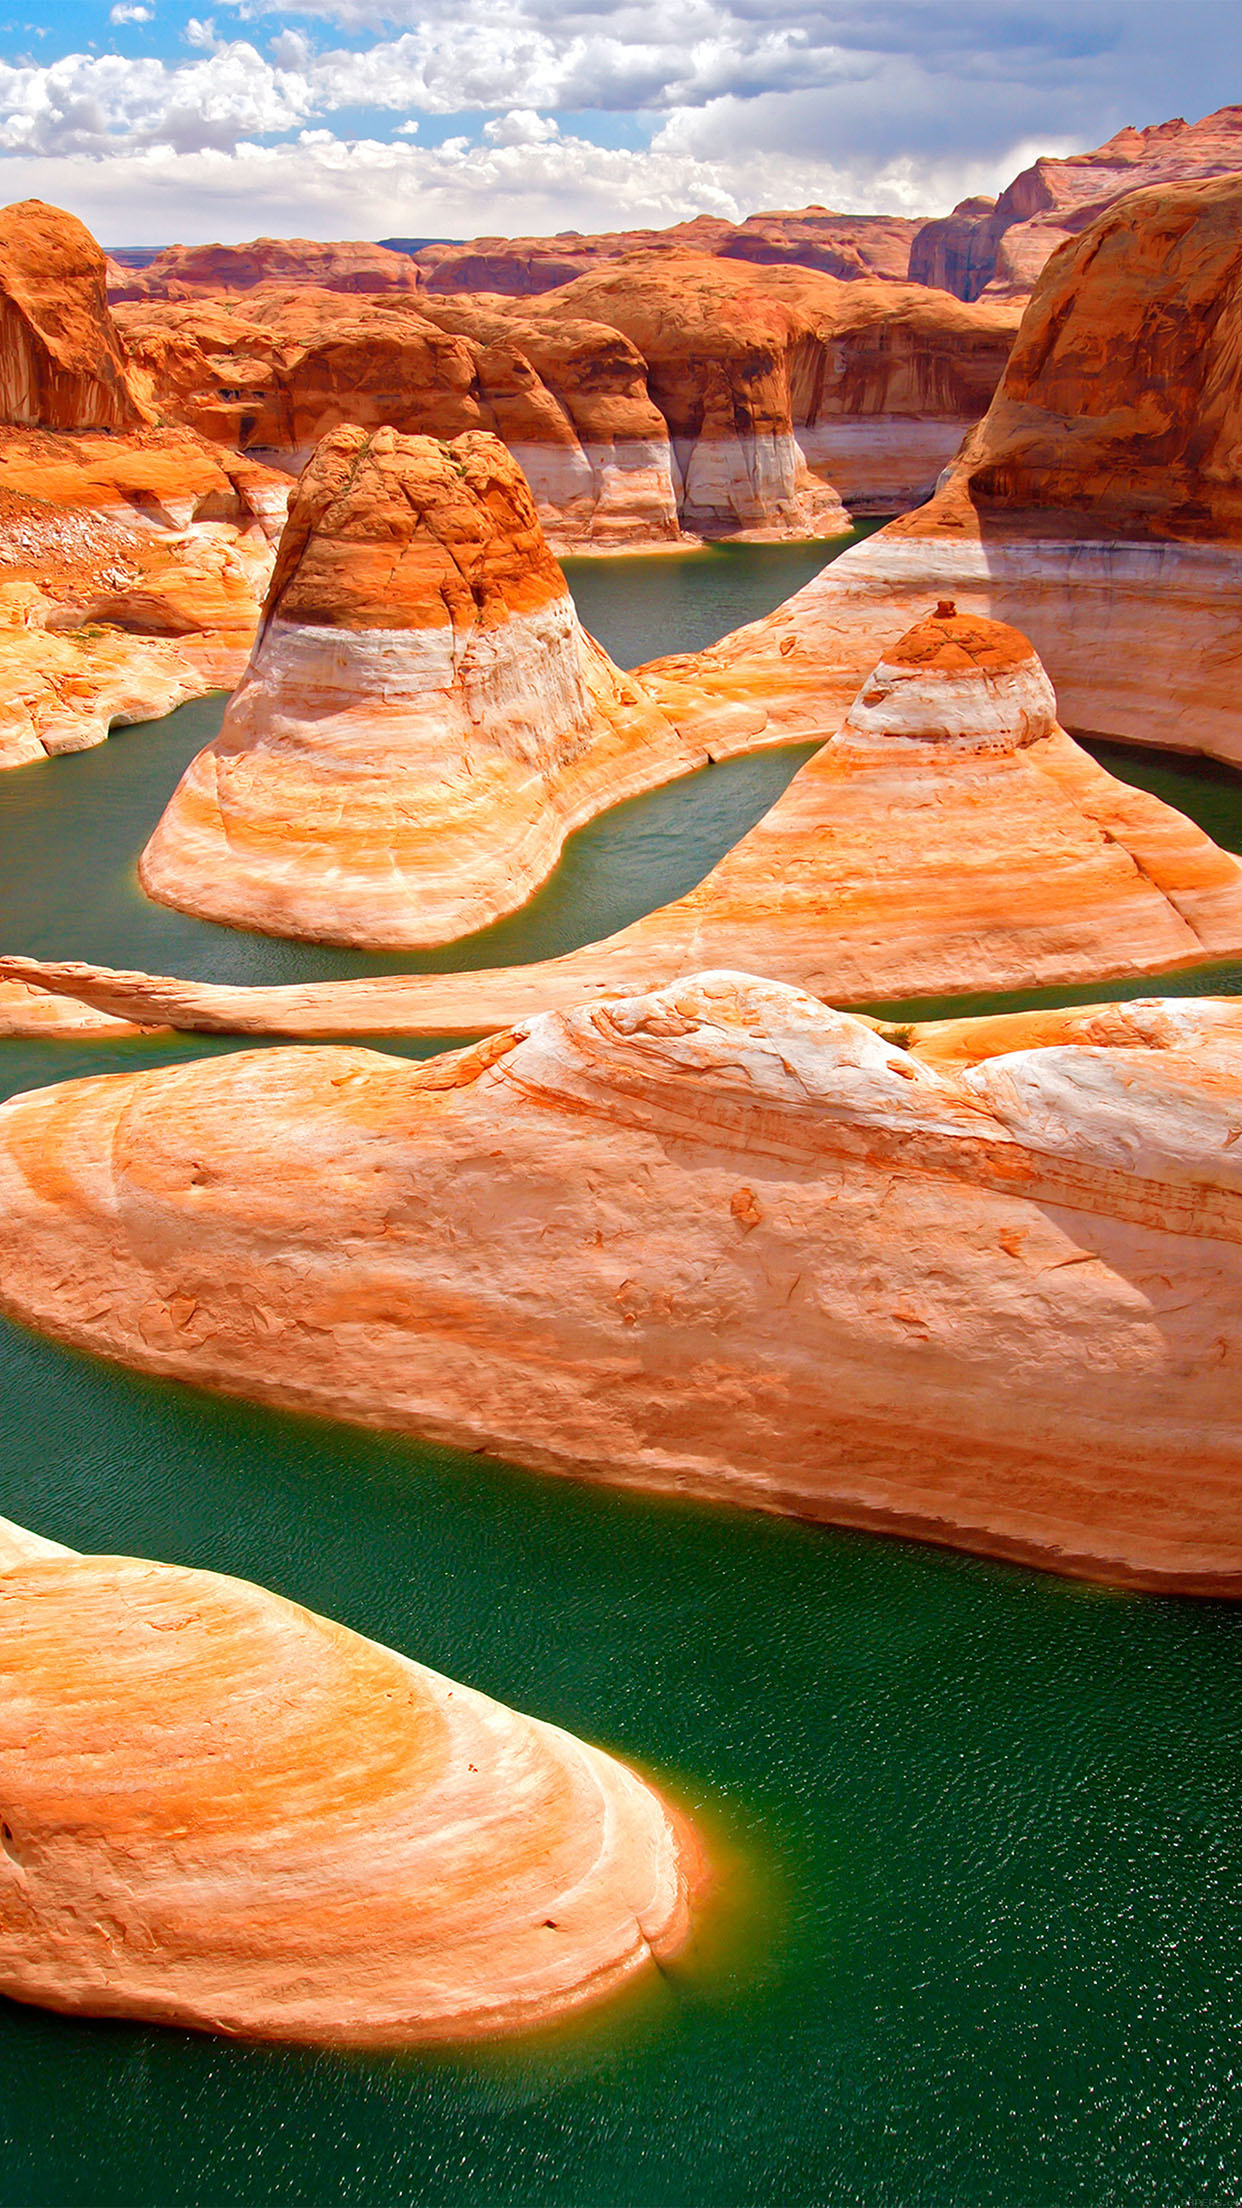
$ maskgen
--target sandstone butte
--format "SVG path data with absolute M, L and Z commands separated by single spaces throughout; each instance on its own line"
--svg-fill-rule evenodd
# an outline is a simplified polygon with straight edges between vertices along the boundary
M 140 882 L 153 898 L 207 918 L 264 932 L 363 945 L 423 945 L 467 934 L 523 904 L 556 863 L 566 832 L 617 801 L 703 763 L 580 627 L 561 571 L 549 552 L 520 471 L 496 438 L 474 433 L 447 444 L 385 430 L 340 429 L 325 438 L 299 483 L 281 544 L 254 655 L 215 740 L 190 764 L 140 860 Z
M 257 290 L 235 300 L 139 303 L 118 309 L 136 380 L 152 407 L 267 464 L 298 470 L 321 435 L 344 421 L 445 437 L 484 428 L 502 437 L 528 476 L 544 526 L 558 549 L 627 549 L 705 536 L 834 534 L 850 526 L 845 508 L 890 512 L 924 495 L 989 401 L 1008 356 L 1019 313 L 1011 304 L 964 305 L 943 293 L 881 281 L 845 282 L 815 270 L 721 260 L 687 250 L 633 253 L 543 298 L 471 297 L 355 300 L 315 288 Z
M 1053 681 L 1069 729 L 1207 754 L 1242 764 L 1242 728 L 1237 709 L 1237 603 L 1242 580 L 1242 500 L 1234 457 L 1242 420 L 1242 355 L 1235 337 L 1242 270 L 1242 175 L 1136 192 L 1055 253 L 1040 276 L 996 397 L 932 502 L 853 547 L 782 607 L 700 655 L 660 661 L 638 671 L 641 681 L 688 735 L 711 747 L 713 724 L 746 713 L 766 741 L 829 735 L 881 645 L 935 595 L 951 596 L 964 611 L 1010 621 L 1032 637 Z
M 662 230 L 636 230 L 586 235 L 567 231 L 551 237 L 483 237 L 468 241 L 436 241 L 419 248 L 412 257 L 429 290 L 443 294 L 490 292 L 526 297 L 555 289 L 626 253 L 685 251 L 770 264 L 795 263 L 850 280 L 875 277 L 906 281 L 912 243 L 921 226 L 917 219 L 870 215 L 843 215 L 814 204 L 801 210 L 759 212 L 737 225 L 718 217 L 700 216 Z
M 162 714 L 185 698 L 235 680 L 246 659 L 288 492 L 281 476 L 182 427 L 163 428 L 135 389 L 105 300 L 103 256 L 83 225 L 57 210 L 29 201 L 0 213 L 0 767 L 15 766 L 101 741 L 113 722 Z
M 1229 105 L 1189 126 L 1181 117 L 1140 131 L 1128 126 L 1097 150 L 1064 158 L 1043 157 L 1021 173 L 997 200 L 979 196 L 959 203 L 950 216 L 923 224 L 910 245 L 909 280 L 947 289 L 963 299 L 1027 294 L 1055 248 L 1090 225 L 1123 195 L 1141 188 L 1220 175 L 1242 168 L 1242 107 Z
M 542 2024 L 613 1992 L 682 1948 L 705 1869 L 691 1827 L 625 1765 L 554 1726 L 529 1718 L 265 1590 L 237 1579 L 127 1557 L 80 1555 L 0 1521 L 0 1993 L 71 2014 L 135 2018 L 238 2036 L 320 2044 L 392 2046 L 497 2034 Z
M 1214 1596 L 1242 1594 L 1242 1008 L 1189 1002 L 1040 1017 L 1029 1048 L 987 1022 L 976 1054 L 965 1022 L 913 1050 L 785 985 L 720 971 L 568 1012 L 545 1012 L 473 1048 L 421 1065 L 357 1047 L 271 1048 L 34 1091 L 0 1109 L 0 1297 L 18 1320 L 137 1369 L 291 1408 L 404 1431 L 530 1467 L 911 1536 L 1116 1584 Z
M 803 767 L 771 810 L 693 891 L 606 939 L 553 960 L 507 969 L 274 987 L 231 988 L 0 958 L 0 977 L 31 990 L 30 1008 L 11 1006 L 11 1027 L 36 1029 L 39 1000 L 48 991 L 109 1017 L 154 1025 L 280 1034 L 486 1033 L 541 1010 L 659 986 L 698 966 L 729 966 L 759 972 L 837 1005 L 1066 984 L 1201 965 L 1242 951 L 1242 865 L 1180 813 L 1102 770 L 1057 724 L 1054 693 L 1029 642 L 1012 629 L 942 607 L 884 653 L 836 735 Z M 227 863 L 223 838 L 207 843 L 200 878 L 219 880 Z M 174 852 L 192 841 L 173 808 Z
M 407 255 L 364 241 L 322 242 L 299 238 L 285 239 L 261 238 L 242 245 L 169 246 L 140 269 L 113 266 L 108 292 L 113 304 L 131 300 L 192 298 L 200 294 L 227 295 L 272 285 L 309 285 L 339 293 L 371 295 L 416 293 L 421 283 L 419 269 Z

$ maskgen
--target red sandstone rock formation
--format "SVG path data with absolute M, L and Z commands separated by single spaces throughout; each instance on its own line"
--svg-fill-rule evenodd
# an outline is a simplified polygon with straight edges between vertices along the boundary
M 684 1944 L 703 1865 L 690 1827 L 626 1766 L 559 1729 L 524 1716 L 257 1586 L 211 1573 L 120 1557 L 79 1556 L 0 1520 L 0 1993 L 70 2014 L 143 2019 L 249 2038 L 386 2047 L 515 2031 L 581 2008 L 667 1960 Z
M 261 238 L 239 246 L 169 246 L 141 270 L 118 269 L 108 285 L 113 302 L 148 300 L 174 301 L 201 295 L 216 296 L 243 293 L 265 286 L 310 286 L 338 293 L 371 295 L 414 294 L 421 286 L 419 271 L 409 256 L 369 243 L 354 241 L 327 243 L 309 240 Z
M 903 281 L 907 279 L 911 244 L 921 227 L 918 221 L 887 216 L 841 215 L 815 205 L 801 210 L 758 213 L 735 225 L 719 217 L 700 216 L 662 230 L 633 230 L 591 235 L 569 232 L 546 238 L 481 238 L 461 243 L 433 243 L 413 256 L 430 291 L 442 293 L 494 292 L 527 297 L 551 290 L 635 250 L 654 253 L 690 251 L 761 263 L 793 263 L 822 270 L 845 280 L 874 277 Z
M 1063 721 L 1072 729 L 1210 754 L 1242 764 L 1236 673 L 1236 610 L 1242 575 L 1236 449 L 1242 413 L 1236 302 L 1242 274 L 1242 175 L 1135 192 L 1054 257 L 1040 278 L 995 400 L 935 499 L 848 552 L 782 608 L 700 655 L 652 664 L 640 676 L 687 734 L 711 746 L 714 723 L 732 729 L 745 711 L 768 739 L 830 733 L 884 640 L 939 594 L 953 597 L 963 611 L 1003 618 L 1030 634 L 1056 686 Z
M 104 254 L 84 226 L 71 215 L 37 201 L 26 201 L 0 210 L 0 421 L 52 429 L 131 429 L 150 419 L 128 383 L 123 352 L 107 309 Z
M 1190 1003 L 1157 1024 L 1117 1007 L 1104 1042 L 1067 1028 L 1052 1046 L 981 1055 L 908 1052 L 795 990 L 733 974 L 707 974 L 654 993 L 539 1016 L 483 1046 L 420 1066 L 356 1048 L 267 1050 L 43 1090 L 0 1111 L 0 1295 L 18 1319 L 132 1366 L 281 1405 L 405 1430 L 535 1467 L 902 1533 L 1120 1584 L 1235 1596 L 1242 1592 L 1242 1149 L 1242 1048 L 1237 1027 Z M 315 1739 L 316 1785 L 332 1787 L 333 1758 Z
M 912 243 L 909 264 L 910 280 L 946 288 L 967 301 L 985 294 L 1025 297 L 1056 246 L 1083 231 L 1123 195 L 1138 188 L 1216 176 L 1242 168 L 1242 107 L 1225 107 L 1189 126 L 1180 118 L 1142 130 L 1125 128 L 1099 150 L 1062 159 L 1042 158 L 1016 178 L 997 201 L 979 197 L 961 202 L 949 217 L 924 224 Z
M 503 970 L 234 990 L 0 961 L 0 972 L 36 985 L 54 976 L 100 1010 L 134 1019 L 281 1033 L 494 1032 L 543 1008 L 572 1006 L 603 994 L 654 988 L 699 965 L 726 965 L 764 973 L 838 1005 L 1061 984 L 1203 964 L 1242 952 L 1242 866 L 1181 814 L 1104 772 L 1057 726 L 1054 693 L 1028 642 L 1010 628 L 955 613 L 944 607 L 884 653 L 838 733 L 799 773 L 773 809 L 692 892 L 604 940 L 546 962 Z M 245 827 L 196 843 L 200 776 L 192 768 L 184 811 L 174 800 L 163 867 L 186 870 L 186 847 L 197 880 L 222 879 L 193 909 L 230 919 Z M 307 865 L 303 909 L 323 912 L 335 884 Z
M 268 932 L 365 945 L 430 944 L 470 932 L 522 904 L 554 865 L 567 831 L 612 803 L 697 765 L 665 720 L 580 628 L 562 575 L 548 549 L 520 471 L 496 438 L 470 434 L 451 443 L 345 428 L 326 438 L 300 481 L 281 546 L 253 659 L 216 740 L 188 768 L 141 860 L 140 879 L 151 896 L 202 916 Z

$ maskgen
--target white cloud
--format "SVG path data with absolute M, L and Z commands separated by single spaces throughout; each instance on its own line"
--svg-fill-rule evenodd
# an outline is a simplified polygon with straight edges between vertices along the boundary
M 118 4 L 114 5 L 110 10 L 108 19 L 111 24 L 120 25 L 149 22 L 153 20 L 154 10 L 141 4 L 129 4 L 129 0 L 118 0 Z

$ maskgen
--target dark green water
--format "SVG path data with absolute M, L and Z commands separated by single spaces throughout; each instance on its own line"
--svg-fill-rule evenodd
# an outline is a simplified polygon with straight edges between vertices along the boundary
M 1114 1595 L 908 1545 L 546 1481 L 450 1453 L 226 1403 L 112 1370 L 3 1328 L 0 1511 L 77 1547 L 134 1552 L 246 1574 L 480 1687 L 625 1753 L 668 1783 L 740 1860 L 714 1955 L 583 2028 L 501 2051 L 392 2062 L 241 2048 L 174 2032 L 72 2022 L 0 2002 L 0 2200 L 7 2204 L 304 2202 L 824 2208 L 1186 2208 L 1242 2201 L 1242 2119 L 1236 2075 L 1242 1988 L 1242 1617 L 1231 1608 Z M 131 883 L 132 858 L 212 710 L 201 706 L 86 755 L 0 778 L 3 942 L 239 980 L 369 970 L 386 963 L 229 935 L 144 906 Z M 679 892 L 772 801 L 792 762 L 776 757 L 715 770 L 614 814 L 583 836 L 585 874 L 561 870 L 526 941 L 512 932 L 505 957 L 545 955 Z M 0 1090 L 238 1046 L 190 1040 L 71 1046 L 0 1044 Z M 1242 783 L 1223 771 L 1109 750 L 1111 767 L 1155 788 L 1242 849 Z M 726 622 L 765 609 L 772 554 L 754 549 L 752 603 L 728 606 Z M 625 562 L 591 569 L 595 591 L 616 577 L 618 625 L 636 619 Z M 663 621 L 628 656 L 692 642 Z M 677 586 L 717 589 L 715 554 Z

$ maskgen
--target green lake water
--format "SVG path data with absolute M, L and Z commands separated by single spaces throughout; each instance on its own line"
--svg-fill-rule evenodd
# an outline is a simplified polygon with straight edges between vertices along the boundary
M 564 2208 L 854 2208 L 1231 2208 L 1242 2199 L 1238 2040 L 1242 2006 L 1242 1614 L 1228 1607 L 1112 1594 L 903 1543 L 610 1493 L 392 1439 L 275 1414 L 129 1375 L 1 1327 L 0 1512 L 75 1546 L 148 1555 L 246 1575 L 633 1759 L 701 1817 L 728 1869 L 705 1955 L 587 2023 L 497 2050 L 382 2061 L 251 2048 L 166 2030 L 71 2021 L 0 2001 L 0 2200 L 6 2204 L 325 2203 L 564 2204 Z M 83 755 L 0 777 L 0 943 L 239 982 L 376 971 L 414 963 L 265 942 L 162 913 L 137 895 L 132 863 L 182 766 L 219 717 L 210 700 Z M 803 752 L 730 763 L 621 808 L 582 834 L 531 912 L 434 961 L 445 966 L 542 956 L 594 936 L 690 886 L 778 795 Z M 826 548 L 728 548 L 686 559 L 582 563 L 571 571 L 586 619 L 621 660 L 698 645 L 797 588 Z M 0 1090 L 242 1047 L 224 1038 L 0 1047 Z M 1194 813 L 1225 845 L 1242 850 L 1242 781 L 1222 769 L 1101 746 L 1107 765 Z

